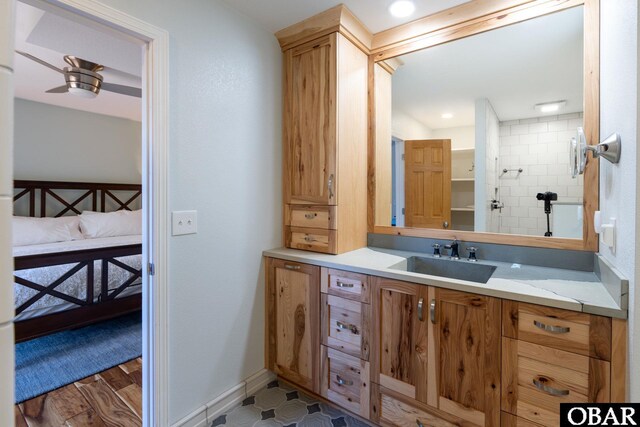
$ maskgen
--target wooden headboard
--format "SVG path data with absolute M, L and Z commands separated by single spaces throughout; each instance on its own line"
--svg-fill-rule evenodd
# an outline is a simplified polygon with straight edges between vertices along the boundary
M 14 209 L 32 217 L 60 217 L 66 215 L 80 214 L 82 210 L 89 210 L 103 212 L 137 209 L 141 207 L 141 200 L 142 188 L 141 184 L 97 183 L 79 182 L 45 181 L 14 180 Z

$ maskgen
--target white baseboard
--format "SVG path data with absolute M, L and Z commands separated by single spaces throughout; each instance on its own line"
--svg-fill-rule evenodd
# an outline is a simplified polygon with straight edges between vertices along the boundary
M 262 369 L 249 377 L 244 381 L 223 393 L 211 401 L 172 425 L 172 427 L 206 427 L 219 416 L 233 407 L 240 404 L 245 398 L 254 394 L 260 389 L 276 378 L 275 374 L 266 369 Z
M 246 397 L 251 396 L 271 382 L 276 379 L 276 375 L 273 372 L 266 369 L 262 369 L 245 380 L 246 386 Z

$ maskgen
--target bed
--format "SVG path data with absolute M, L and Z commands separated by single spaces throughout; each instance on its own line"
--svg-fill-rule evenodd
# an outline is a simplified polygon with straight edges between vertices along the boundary
M 104 237 L 99 235 L 70 240 L 13 246 L 14 259 L 15 329 L 16 343 L 59 331 L 79 327 L 127 314 L 141 309 L 142 258 L 142 237 L 139 233 Z M 119 184 L 21 180 L 14 182 L 14 215 L 32 218 L 49 218 L 72 217 L 83 214 L 131 211 L 141 208 L 141 186 L 137 184 Z

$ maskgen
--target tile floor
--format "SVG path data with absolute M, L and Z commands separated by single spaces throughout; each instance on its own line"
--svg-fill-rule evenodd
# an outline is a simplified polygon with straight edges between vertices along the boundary
M 242 427 L 303 427 L 307 426 L 318 427 L 366 427 L 370 426 L 329 405 L 318 401 L 293 388 L 277 380 L 272 382 L 253 396 L 246 398 L 241 405 L 220 416 L 212 422 L 211 427 L 225 426 Z

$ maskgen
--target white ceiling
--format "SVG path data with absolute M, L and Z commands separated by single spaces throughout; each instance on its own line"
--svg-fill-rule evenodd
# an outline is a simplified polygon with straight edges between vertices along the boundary
M 402 56 L 404 63 L 393 76 L 393 109 L 401 111 L 433 129 L 473 125 L 475 120 L 475 99 L 488 98 L 501 121 L 535 117 L 542 115 L 533 108 L 535 104 L 567 99 L 567 105 L 559 113 L 579 112 L 583 110 L 583 7 L 571 9 L 417 52 Z M 453 119 L 442 119 L 442 113 L 453 113 Z
M 67 66 L 62 57 L 67 54 L 72 55 L 107 66 L 101 73 L 105 82 L 141 87 L 142 59 L 142 46 L 130 38 L 96 24 L 89 26 L 79 17 L 74 19 L 41 10 L 21 2 L 17 2 L 16 31 L 16 49 L 24 51 L 60 68 Z M 140 121 L 142 112 L 140 98 L 133 97 L 102 91 L 93 99 L 83 99 L 68 93 L 60 94 L 52 94 L 44 93 L 48 90 L 65 84 L 63 75 L 43 66 L 16 53 L 14 67 L 15 97 L 68 108 Z
M 250 17 L 271 33 L 287 27 L 342 3 L 346 5 L 361 21 L 371 32 L 376 33 L 416 19 L 425 16 L 468 2 L 470 0 L 414 0 L 416 9 L 413 15 L 405 18 L 395 18 L 389 14 L 388 9 L 393 0 L 222 0 L 227 4 Z

